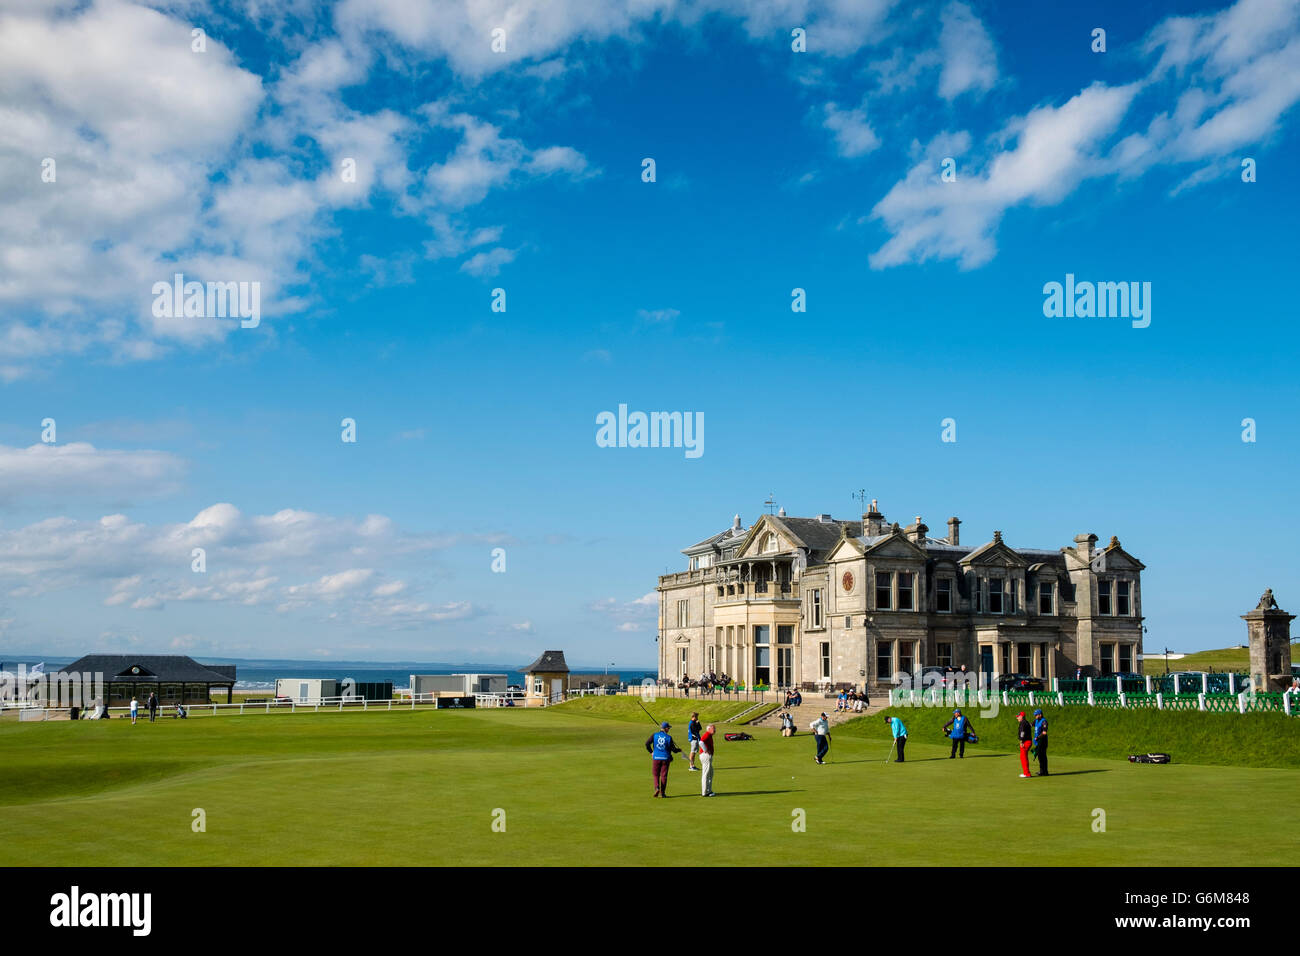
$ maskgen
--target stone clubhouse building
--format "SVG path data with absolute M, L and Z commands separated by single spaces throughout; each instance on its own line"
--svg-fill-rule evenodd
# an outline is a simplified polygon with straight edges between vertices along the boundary
M 989 541 L 973 546 L 961 544 L 959 518 L 947 519 L 947 537 L 933 538 L 919 516 L 906 528 L 887 523 L 875 500 L 859 521 L 766 514 L 746 530 L 737 515 L 731 527 L 683 550 L 688 570 L 659 577 L 659 672 L 661 679 L 697 678 L 703 673 L 724 673 L 750 687 L 893 686 L 899 674 L 915 675 L 924 668 L 950 666 L 993 676 L 1012 673 L 1073 679 L 1078 667 L 1091 676 L 1137 671 L 1142 645 L 1141 562 L 1126 552 L 1115 537 L 1102 549 L 1095 534 L 1076 534 L 1073 546 L 1052 550 L 1011 547 L 997 530 Z

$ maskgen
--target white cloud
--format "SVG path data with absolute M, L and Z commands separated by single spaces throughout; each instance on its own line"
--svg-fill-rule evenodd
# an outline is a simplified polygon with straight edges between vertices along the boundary
M 966 92 L 983 92 L 992 88 L 998 77 L 997 59 L 995 47 L 983 24 L 966 3 L 950 2 L 941 13 L 940 51 L 942 64 L 938 90 L 943 98 L 950 100 Z
M 1137 86 L 1110 87 L 1097 82 L 1058 107 L 1043 106 L 1011 121 L 992 139 L 1015 144 L 995 154 L 982 168 L 963 170 L 955 182 L 941 182 L 933 153 L 916 166 L 877 203 L 871 214 L 884 221 L 893 236 L 869 259 L 873 268 L 945 258 L 957 258 L 962 268 L 972 268 L 988 262 L 996 252 L 995 231 L 1006 209 L 1022 204 L 1048 205 L 1060 202 L 1081 181 L 1102 171 L 1100 159 L 1105 141 L 1114 132 L 1137 91 Z
M 476 277 L 488 277 L 498 275 L 502 266 L 514 261 L 517 251 L 500 247 L 488 251 L 477 253 L 465 261 L 460 270 Z
M 1147 57 L 1160 56 L 1146 76 L 1122 87 L 1096 82 L 1060 106 L 1042 106 L 1014 119 L 987 140 L 988 157 L 957 156 L 962 168 L 955 183 L 938 180 L 937 158 L 946 154 L 933 143 L 922 160 L 876 204 L 872 212 L 893 234 L 869 259 L 874 268 L 939 259 L 956 259 L 964 269 L 988 262 L 996 252 L 995 234 L 1004 212 L 1018 205 L 1057 205 L 1082 182 L 1106 175 L 1132 179 L 1159 166 L 1195 165 L 1174 188 L 1175 193 L 1236 170 L 1241 150 L 1262 146 L 1277 130 L 1283 116 L 1300 101 L 1300 7 L 1290 0 L 1240 0 L 1220 13 L 1163 20 L 1150 33 L 1141 48 Z M 991 85 L 996 73 L 975 69 L 976 58 L 952 75 L 948 93 Z M 1110 142 L 1131 115 L 1141 129 Z
M 834 134 L 837 152 L 841 157 L 850 158 L 861 156 L 874 150 L 880 145 L 880 141 L 867 121 L 865 109 L 861 107 L 849 110 L 842 110 L 834 102 L 825 104 L 823 126 Z
M 138 498 L 165 494 L 175 490 L 186 469 L 185 461 L 169 453 L 157 451 L 100 450 L 88 443 L 74 442 L 66 444 L 37 444 L 24 448 L 0 446 L 0 500 L 53 496 L 82 497 L 96 499 Z
M 676 319 L 681 314 L 679 310 L 670 308 L 652 310 L 642 309 L 638 310 L 638 315 L 643 321 L 653 324 L 664 324 L 669 323 Z

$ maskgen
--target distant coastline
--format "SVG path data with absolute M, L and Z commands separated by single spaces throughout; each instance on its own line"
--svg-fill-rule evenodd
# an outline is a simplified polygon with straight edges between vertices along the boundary
M 202 664 L 234 665 L 236 669 L 236 690 L 274 690 L 276 679 L 345 679 L 351 677 L 359 682 L 392 680 L 395 689 L 408 689 L 411 674 L 505 673 L 510 684 L 523 685 L 523 673 L 517 669 L 525 662 L 516 661 L 509 664 L 473 662 L 459 663 L 440 662 L 297 659 L 250 659 L 189 655 Z M 37 654 L 21 654 L 7 655 L 0 653 L 0 669 L 11 669 L 20 664 L 30 667 L 43 662 L 47 671 L 53 671 L 78 659 L 66 656 L 44 656 Z M 609 667 L 608 672 L 619 674 L 624 682 L 639 683 L 645 677 L 658 677 L 654 666 L 619 667 Z M 570 664 L 573 673 L 605 673 L 607 667 Z

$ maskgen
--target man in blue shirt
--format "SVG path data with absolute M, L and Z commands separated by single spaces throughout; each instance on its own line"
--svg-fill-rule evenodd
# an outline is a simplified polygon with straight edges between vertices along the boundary
M 666 797 L 666 788 L 669 765 L 672 759 L 672 754 L 681 752 L 668 732 L 670 724 L 665 720 L 661 725 L 661 729 L 648 738 L 645 745 L 647 751 L 652 753 L 652 774 L 655 784 L 654 797 Z
M 698 712 L 693 712 L 688 723 L 689 763 L 689 770 L 693 772 L 697 771 L 695 764 L 696 756 L 701 750 L 700 740 L 703 728 L 698 718 Z
M 884 717 L 886 723 L 890 725 L 891 730 L 897 750 L 897 756 L 895 762 L 905 762 L 904 754 L 905 746 L 907 739 L 907 729 L 901 720 L 896 717 Z
M 960 755 L 964 760 L 964 747 L 969 731 L 968 719 L 966 719 L 959 709 L 953 711 L 953 718 L 944 727 L 944 732 L 948 734 L 951 739 L 950 759 L 957 757 L 960 750 Z
M 1040 771 L 1040 776 L 1048 775 L 1048 762 L 1047 758 L 1048 742 L 1048 723 L 1041 709 L 1035 709 L 1034 714 L 1033 732 L 1035 749 Z

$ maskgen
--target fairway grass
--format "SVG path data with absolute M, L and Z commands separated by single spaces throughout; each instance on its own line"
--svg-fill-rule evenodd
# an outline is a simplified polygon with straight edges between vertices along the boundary
M 1292 842 L 1277 836 L 1297 830 L 1299 770 L 1184 765 L 1150 766 L 1097 758 L 1053 756 L 1053 776 L 1023 780 L 1011 750 L 981 745 L 962 760 L 948 760 L 946 745 L 917 741 L 909 745 L 907 764 L 882 764 L 887 740 L 837 733 L 827 766 L 814 764 L 812 739 L 756 728 L 754 741 L 718 744 L 714 800 L 699 797 L 699 776 L 674 761 L 667 800 L 652 800 L 649 759 L 643 747 L 651 721 L 592 716 L 567 707 L 544 709 L 276 714 L 130 725 L 129 721 L 0 724 L 0 864 L 9 865 L 139 866 L 306 865 L 1015 865 L 1146 866 L 1289 864 Z M 206 833 L 190 829 L 196 807 L 206 814 Z M 1105 833 L 1093 832 L 1098 808 L 1105 812 Z M 498 811 L 504 811 L 505 833 L 491 828 Z M 802 813 L 807 832 L 792 829 Z

